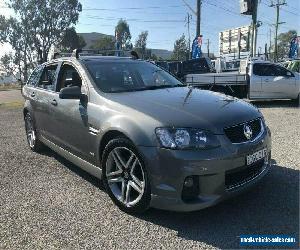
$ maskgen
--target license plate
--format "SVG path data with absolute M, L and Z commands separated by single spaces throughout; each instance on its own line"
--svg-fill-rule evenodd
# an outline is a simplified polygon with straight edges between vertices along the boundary
M 262 149 L 253 153 L 253 154 L 247 156 L 246 159 L 247 165 L 250 165 L 266 157 L 267 153 L 267 148 L 263 148 L 265 149 Z

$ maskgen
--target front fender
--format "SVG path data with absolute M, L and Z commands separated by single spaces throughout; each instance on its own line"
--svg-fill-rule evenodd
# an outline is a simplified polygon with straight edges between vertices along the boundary
M 107 132 L 112 131 L 117 131 L 123 133 L 127 137 L 137 146 L 156 146 L 157 144 L 155 133 L 155 126 L 148 124 L 144 120 L 143 124 L 139 123 L 138 122 L 123 115 L 117 115 L 104 122 L 101 126 L 99 137 L 99 144 L 101 139 Z

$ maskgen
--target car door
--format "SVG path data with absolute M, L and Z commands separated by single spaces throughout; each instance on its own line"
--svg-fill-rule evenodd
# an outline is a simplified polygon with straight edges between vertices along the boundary
M 250 79 L 249 90 L 249 95 L 250 99 L 257 99 L 261 98 L 262 84 L 262 75 L 264 64 L 258 63 L 253 63 L 255 64 L 251 64 L 246 68 L 246 72 L 247 76 L 248 71 L 250 65 L 250 74 L 249 81 Z
M 272 64 L 266 64 L 265 67 L 262 78 L 262 91 L 261 95 L 263 98 L 278 99 L 291 98 L 295 98 L 296 86 L 296 79 L 294 74 L 280 65 Z
M 31 97 L 34 101 L 33 111 L 35 120 L 36 126 L 40 134 L 46 138 L 51 139 L 49 132 L 49 128 L 52 126 L 50 116 L 50 110 L 49 106 L 50 106 L 53 99 L 53 94 L 55 94 L 55 87 L 57 76 L 58 63 L 52 63 L 43 67 L 42 73 L 40 78 L 37 82 L 34 89 L 30 94 Z
M 27 82 L 26 81 L 26 86 L 23 90 L 26 92 L 23 92 L 24 97 L 28 100 L 29 100 L 32 114 L 31 114 L 34 118 L 35 119 L 35 123 L 37 123 L 36 118 L 38 118 L 38 115 L 35 115 L 37 109 L 39 109 L 38 105 L 38 101 L 36 95 L 37 91 L 36 88 L 40 80 L 41 76 L 44 66 L 42 65 L 41 65 L 34 69 L 34 70 L 31 74 Z
M 96 137 L 90 133 L 90 128 L 88 118 L 88 88 L 87 84 L 83 79 L 76 67 L 70 63 L 64 63 L 61 68 L 59 73 L 55 99 L 57 104 L 51 107 L 52 120 L 55 124 L 51 132 L 54 138 L 54 143 L 70 152 L 71 153 L 91 163 L 95 163 L 94 147 L 95 145 Z M 83 95 L 82 99 L 59 99 L 59 93 L 62 88 L 67 88 L 73 86 L 79 86 Z

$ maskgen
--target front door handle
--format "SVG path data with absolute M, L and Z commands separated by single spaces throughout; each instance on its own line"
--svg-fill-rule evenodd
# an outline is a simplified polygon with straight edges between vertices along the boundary
M 57 104 L 58 104 L 56 100 L 55 99 L 51 101 L 51 103 L 53 106 L 57 106 Z
M 265 82 L 269 82 L 269 79 L 265 79 Z
M 31 94 L 31 97 L 35 97 L 35 93 L 33 91 Z

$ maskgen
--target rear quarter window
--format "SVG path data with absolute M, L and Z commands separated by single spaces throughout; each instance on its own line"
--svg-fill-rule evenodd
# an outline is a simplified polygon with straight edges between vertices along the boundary
M 42 66 L 38 66 L 31 74 L 26 84 L 26 85 L 33 86 L 34 86 L 39 82 L 43 68 Z

